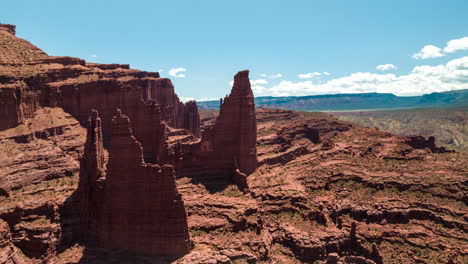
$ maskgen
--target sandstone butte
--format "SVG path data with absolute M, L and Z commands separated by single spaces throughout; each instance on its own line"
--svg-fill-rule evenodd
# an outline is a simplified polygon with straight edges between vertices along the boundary
M 248 71 L 236 73 L 231 93 L 220 101 L 220 111 L 199 111 L 196 102 L 180 103 L 170 79 L 160 78 L 159 74 L 135 70 L 124 64 L 94 64 L 77 58 L 49 56 L 30 43 L 15 36 L 15 26 L 0 24 L 0 263 L 272 263 L 467 263 L 466 231 L 468 215 L 466 207 L 467 155 L 437 147 L 433 138 L 403 137 L 342 121 L 323 113 L 309 113 L 272 109 L 255 109 Z

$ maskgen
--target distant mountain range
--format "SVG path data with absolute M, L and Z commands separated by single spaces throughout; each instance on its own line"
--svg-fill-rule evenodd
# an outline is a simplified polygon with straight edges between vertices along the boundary
M 409 108 L 426 108 L 443 107 L 468 106 L 468 89 L 436 93 L 427 94 L 420 96 L 397 96 L 392 94 L 380 93 L 342 94 L 305 96 L 271 97 L 255 97 L 255 103 L 257 108 L 277 108 L 293 110 L 308 111 L 341 111 L 364 110 L 402 109 Z M 197 102 L 199 109 L 219 109 L 219 100 L 215 101 L 211 101 Z

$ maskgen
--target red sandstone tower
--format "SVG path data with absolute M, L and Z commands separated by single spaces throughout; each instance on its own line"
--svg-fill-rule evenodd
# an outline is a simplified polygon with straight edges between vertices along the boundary
M 235 76 L 233 87 L 229 96 L 225 98 L 221 106 L 219 116 L 216 121 L 213 132 L 214 138 L 214 148 L 222 158 L 228 160 L 234 157 L 237 163 L 239 169 L 242 173 L 249 174 L 255 170 L 257 165 L 256 148 L 256 136 L 257 132 L 255 110 L 254 96 L 251 87 L 249 79 L 249 70 L 239 71 Z

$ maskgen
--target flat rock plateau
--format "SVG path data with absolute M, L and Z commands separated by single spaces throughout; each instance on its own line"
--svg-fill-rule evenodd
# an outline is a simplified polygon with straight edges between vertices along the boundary
M 15 26 L 0 24 L 0 264 L 68 263 L 200 263 L 213 264 L 246 263 L 468 263 L 467 154 L 446 150 L 435 145 L 434 138 L 400 136 L 340 120 L 326 114 L 273 109 L 255 109 L 247 71 L 237 72 L 231 94 L 220 101 L 220 110 L 198 110 L 196 102 L 180 103 L 170 79 L 160 78 L 159 74 L 130 69 L 129 65 L 88 63 L 78 58 L 49 56 L 25 40 L 15 37 Z

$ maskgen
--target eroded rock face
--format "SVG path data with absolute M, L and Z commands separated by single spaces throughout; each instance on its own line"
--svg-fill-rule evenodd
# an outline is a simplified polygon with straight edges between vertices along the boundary
M 25 118 L 31 117 L 37 108 L 47 106 L 54 107 L 58 106 L 74 116 L 85 127 L 91 109 L 97 109 L 103 118 L 102 126 L 104 142 L 107 146 L 110 133 L 110 122 L 116 107 L 120 109 L 131 118 L 135 135 L 139 141 L 145 125 L 141 124 L 145 107 L 141 105 L 141 100 L 145 101 L 154 100 L 160 105 L 162 119 L 166 121 L 171 127 L 188 129 L 196 136 L 200 135 L 198 108 L 195 102 L 182 103 L 174 92 L 174 87 L 169 79 L 163 78 L 156 72 L 147 72 L 130 69 L 128 64 L 104 64 L 88 63 L 81 59 L 70 57 L 57 57 L 49 56 L 39 49 L 28 42 L 16 37 L 10 26 L 0 24 L 0 35 L 1 41 L 12 45 L 0 46 L 0 119 L 6 121 L 0 123 L 0 130 L 10 128 L 23 123 Z
M 176 187 L 174 168 L 170 165 L 158 165 L 145 162 L 143 158 L 143 148 L 133 135 L 129 118 L 119 111 L 112 120 L 111 139 L 109 151 L 109 161 L 105 172 L 104 167 L 104 158 L 100 125 L 100 120 L 97 116 L 97 112 L 93 112 L 88 129 L 88 135 L 85 147 L 85 151 L 81 164 L 80 183 L 78 191 L 80 195 L 81 225 L 80 235 L 92 243 L 96 243 L 102 248 L 124 250 L 137 253 L 160 255 L 184 255 L 190 250 L 190 245 L 187 222 L 187 217 L 183 201 Z M 152 124 L 159 128 L 162 123 Z
M 8 224 L 4 221 L 0 219 L 0 263 L 7 264 L 23 264 L 25 263 L 23 259 L 19 256 L 18 249 L 13 245 L 10 230 Z

